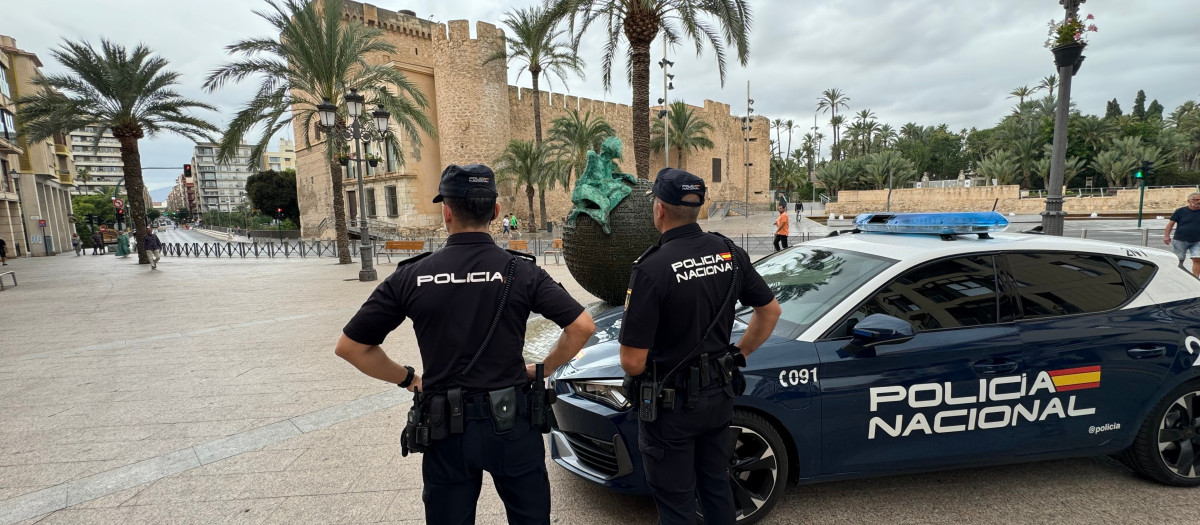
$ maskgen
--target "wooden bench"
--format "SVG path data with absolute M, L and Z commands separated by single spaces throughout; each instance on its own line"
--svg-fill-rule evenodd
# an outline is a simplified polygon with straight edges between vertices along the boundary
M 554 256 L 557 264 L 559 264 L 559 258 L 562 254 L 563 244 L 563 240 L 560 238 L 555 238 L 553 242 L 552 246 L 543 251 L 544 264 L 548 263 L 548 256 Z
M 12 281 L 12 287 L 17 287 L 17 280 L 14 271 L 7 271 L 5 272 L 0 272 L 0 291 L 3 291 L 5 289 L 3 280 L 6 275 L 11 277 Z
M 529 253 L 528 240 L 508 240 L 508 250 L 518 251 L 522 252 Z
M 425 241 L 419 240 L 403 240 L 401 241 L 385 241 L 383 250 L 380 251 L 378 255 L 387 255 L 389 264 L 391 261 L 390 257 L 392 254 L 412 256 L 425 252 Z

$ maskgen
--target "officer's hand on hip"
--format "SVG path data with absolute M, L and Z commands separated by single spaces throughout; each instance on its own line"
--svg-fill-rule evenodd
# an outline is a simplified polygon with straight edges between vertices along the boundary
M 527 364 L 525 368 L 526 368 L 527 378 L 531 381 L 536 380 L 536 364 Z
M 414 373 L 414 376 L 411 384 L 406 388 L 409 392 L 413 392 L 417 391 L 421 389 L 422 381 L 422 377 L 418 374 Z

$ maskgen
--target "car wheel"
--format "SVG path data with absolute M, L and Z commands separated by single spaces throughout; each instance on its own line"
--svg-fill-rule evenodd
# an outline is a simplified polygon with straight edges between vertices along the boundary
M 754 523 L 766 516 L 782 497 L 788 478 L 789 461 L 787 449 L 779 434 L 772 424 L 759 415 L 748 411 L 735 410 L 732 427 L 735 439 L 730 469 L 737 523 L 746 524 Z
M 1123 453 L 1123 462 L 1134 467 L 1141 474 L 1163 484 L 1175 486 L 1200 486 L 1200 383 L 1191 382 L 1174 390 L 1162 399 L 1142 425 L 1132 446 Z

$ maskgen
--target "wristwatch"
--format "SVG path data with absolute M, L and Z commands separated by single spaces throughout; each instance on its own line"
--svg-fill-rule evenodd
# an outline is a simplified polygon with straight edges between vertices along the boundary
M 402 388 L 406 388 L 411 385 L 415 377 L 415 369 L 410 366 L 404 366 L 408 374 L 406 378 L 402 383 L 398 383 L 398 387 Z

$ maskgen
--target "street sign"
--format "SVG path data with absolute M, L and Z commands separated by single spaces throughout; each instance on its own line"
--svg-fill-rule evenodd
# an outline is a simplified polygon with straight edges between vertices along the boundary
M 117 208 L 122 208 L 124 207 L 124 203 L 122 199 L 117 198 L 113 200 L 113 205 Z
M 48 225 L 48 221 L 45 219 L 40 219 L 39 218 L 38 223 L 39 228 L 46 228 Z
M 106 230 L 106 226 L 102 224 L 100 227 L 101 232 L 107 231 Z

